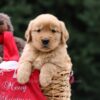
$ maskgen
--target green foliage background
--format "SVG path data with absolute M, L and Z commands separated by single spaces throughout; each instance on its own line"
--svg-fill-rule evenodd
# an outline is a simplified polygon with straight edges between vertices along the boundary
M 53 14 L 59 18 L 59 19 L 64 21 L 69 32 L 70 36 L 70 38 L 68 42 L 69 47 L 68 50 L 70 55 L 72 59 L 73 64 L 73 68 L 75 75 L 76 82 L 72 85 L 72 100 L 100 100 L 100 64 L 99 60 L 100 54 L 100 49 L 99 45 L 100 41 L 100 0 L 0 0 L 0 12 L 3 12 L 8 14 L 11 18 L 15 31 L 14 33 L 15 35 L 23 38 L 24 37 L 24 33 L 30 20 L 34 18 L 38 15 L 44 13 L 49 13 Z

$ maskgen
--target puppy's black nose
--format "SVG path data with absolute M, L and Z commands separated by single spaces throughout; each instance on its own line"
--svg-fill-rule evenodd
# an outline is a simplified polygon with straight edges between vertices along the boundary
M 0 21 L 0 25 L 3 25 L 4 23 L 1 19 Z
M 49 42 L 49 39 L 42 39 L 42 41 L 43 45 L 47 46 Z

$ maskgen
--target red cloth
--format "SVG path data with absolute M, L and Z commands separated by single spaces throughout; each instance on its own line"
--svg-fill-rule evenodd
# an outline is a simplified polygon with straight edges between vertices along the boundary
M 35 70 L 32 74 L 30 78 L 30 81 L 26 84 L 22 85 L 17 82 L 16 78 L 13 78 L 15 70 L 14 72 L 14 70 L 10 71 L 4 71 L 0 69 L 0 100 L 46 100 L 46 97 L 42 94 L 39 84 L 39 71 L 37 70 Z M 4 45 L 3 46 L 3 60 L 6 61 L 18 61 L 19 59 L 19 55 L 18 50 L 16 46 L 15 39 L 14 41 L 13 33 L 8 31 L 1 33 L 0 34 L 0 44 Z
M 13 33 L 9 31 L 6 31 L 0 34 L 0 44 L 4 45 L 3 46 L 3 60 L 6 61 L 18 61 L 19 57 L 19 52 L 16 45 L 14 38 Z
M 12 71 L 8 71 L 10 72 L 4 71 L 6 72 L 0 72 L 0 100 L 46 100 L 46 97 L 42 94 L 39 84 L 39 71 L 37 70 L 34 71 L 31 76 L 30 79 L 29 83 L 28 83 L 24 85 L 19 84 L 16 79 L 17 78 L 13 78 L 14 74 L 14 70 Z

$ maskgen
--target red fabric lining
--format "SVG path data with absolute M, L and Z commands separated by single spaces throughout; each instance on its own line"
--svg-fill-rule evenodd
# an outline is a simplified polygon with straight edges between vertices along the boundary
M 10 60 L 14 61 L 18 61 L 19 57 L 19 52 L 16 45 L 13 35 L 13 33 L 9 31 L 6 31 L 0 34 L 0 44 L 4 45 L 3 46 L 3 60 L 6 61 L 12 61 Z
M 14 69 L 13 71 L 10 71 L 0 72 L 0 100 L 46 100 L 46 97 L 42 94 L 39 84 L 39 71 L 37 70 L 34 71 L 31 76 L 30 79 L 29 83 L 22 85 L 17 82 L 16 78 L 13 78 L 14 73 Z

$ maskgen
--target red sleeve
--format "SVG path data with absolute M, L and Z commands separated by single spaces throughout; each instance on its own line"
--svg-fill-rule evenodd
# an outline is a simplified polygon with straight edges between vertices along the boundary
M 12 32 L 7 31 L 5 32 L 4 33 L 4 41 L 3 45 L 4 49 L 4 60 L 9 61 L 7 60 L 11 60 L 18 61 L 19 57 L 19 52 L 15 42 L 15 40 Z

